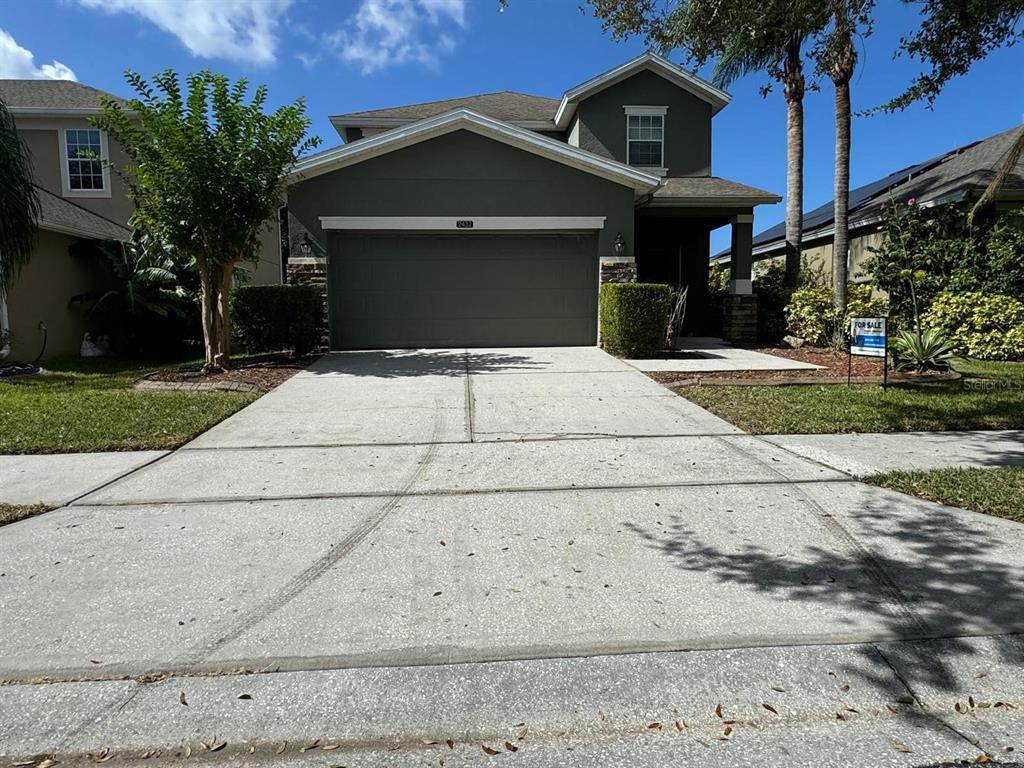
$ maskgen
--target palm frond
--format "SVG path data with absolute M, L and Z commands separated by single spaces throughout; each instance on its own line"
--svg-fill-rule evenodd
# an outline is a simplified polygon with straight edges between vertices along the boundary
M 21 269 L 30 258 L 35 242 L 40 212 L 37 190 L 33 182 L 33 173 L 29 151 L 20 138 L 13 118 L 4 103 L 0 100 L 0 292 L 5 291 Z

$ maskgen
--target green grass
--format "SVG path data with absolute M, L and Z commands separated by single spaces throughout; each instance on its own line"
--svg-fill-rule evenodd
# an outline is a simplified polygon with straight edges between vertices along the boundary
M 0 527 L 8 524 L 13 523 L 25 518 L 44 513 L 50 509 L 43 505 L 12 505 L 0 503 Z
M 210 391 L 141 391 L 130 388 L 143 375 L 168 363 L 150 364 L 134 360 L 68 358 L 51 361 L 45 364 L 48 375 L 16 382 L 0 382 L 0 454 L 82 452 L 117 450 L 165 449 L 180 445 L 253 401 L 255 396 L 243 393 Z
M 956 468 L 918 472 L 892 472 L 867 478 L 866 482 L 929 500 L 1009 519 L 1024 523 L 1024 468 Z
M 747 431 L 755 434 L 914 431 L 933 431 L 971 429 L 1007 429 L 1024 428 L 1024 363 L 991 363 L 958 360 L 956 368 L 965 375 L 963 381 L 938 384 L 898 384 L 885 391 L 878 385 L 854 385 L 742 386 L 736 387 L 704 386 L 680 388 L 678 393 Z M 994 387 L 981 378 L 999 380 Z

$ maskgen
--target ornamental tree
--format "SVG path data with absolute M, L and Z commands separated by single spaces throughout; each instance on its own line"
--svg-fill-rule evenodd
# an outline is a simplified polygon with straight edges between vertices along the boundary
M 38 196 L 33 180 L 32 167 L 28 150 L 18 134 L 13 118 L 4 103 L 0 100 L 0 301 L 21 268 L 29 259 L 35 242 L 39 215 Z
M 133 224 L 191 262 L 199 277 L 206 371 L 221 370 L 230 363 L 230 300 L 236 266 L 257 260 L 260 232 L 271 223 L 284 192 L 284 179 L 300 155 L 319 144 L 319 138 L 306 138 L 310 123 L 301 98 L 268 114 L 264 110 L 268 94 L 265 86 L 258 87 L 247 102 L 248 82 L 242 78 L 232 85 L 227 77 L 206 70 L 187 76 L 184 90 L 177 74 L 169 69 L 153 77 L 152 85 L 135 72 L 127 71 L 126 79 L 138 95 L 124 105 L 107 99 L 94 123 L 117 139 L 130 159 L 125 167 L 116 169 L 126 180 L 136 209 Z

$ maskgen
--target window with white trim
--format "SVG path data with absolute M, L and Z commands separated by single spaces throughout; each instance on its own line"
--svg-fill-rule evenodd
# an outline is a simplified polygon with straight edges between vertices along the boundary
M 664 168 L 664 136 L 666 107 L 626 107 L 627 133 L 627 163 L 631 166 L 660 169 Z
M 106 190 L 107 176 L 103 167 L 104 153 L 102 132 L 97 129 L 66 129 L 64 133 L 66 173 L 66 186 L 69 193 L 90 192 L 102 192 Z

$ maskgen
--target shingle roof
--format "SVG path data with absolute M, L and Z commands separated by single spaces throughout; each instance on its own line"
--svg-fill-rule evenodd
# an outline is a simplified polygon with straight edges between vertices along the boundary
M 719 177 L 676 177 L 664 179 L 662 184 L 653 194 L 654 200 L 667 199 L 680 199 L 693 198 L 700 201 L 706 201 L 710 199 L 720 199 L 751 204 L 779 202 L 781 198 L 773 193 Z
M 343 125 L 346 119 L 358 119 L 377 118 L 407 120 L 418 120 L 442 114 L 458 108 L 465 108 L 504 121 L 553 121 L 560 100 L 510 91 L 504 91 L 403 106 L 350 113 L 330 117 L 332 122 Z
M 1024 127 L 1015 127 L 985 139 L 965 145 L 925 161 L 899 170 L 883 178 L 850 191 L 850 228 L 876 220 L 881 214 L 882 207 L 892 199 L 905 203 L 912 198 L 921 203 L 978 196 L 993 179 L 995 171 Z M 830 202 L 803 215 L 804 237 L 812 236 L 818 231 L 830 229 L 833 225 L 834 202 Z M 1024 196 L 1024 156 L 1002 185 L 1001 196 Z M 753 240 L 754 248 L 764 250 L 773 248 L 776 242 L 781 246 L 785 236 L 784 222 L 762 231 Z
M 128 240 L 131 234 L 129 229 L 83 208 L 42 188 L 37 187 L 40 210 L 40 228 L 88 238 L 104 240 Z
M 11 109 L 50 109 L 54 110 L 81 109 L 99 109 L 101 97 L 111 98 L 123 104 L 124 100 L 114 95 L 77 82 L 62 80 L 30 80 L 0 79 L 0 97 Z

